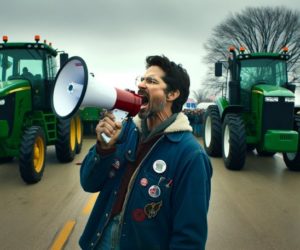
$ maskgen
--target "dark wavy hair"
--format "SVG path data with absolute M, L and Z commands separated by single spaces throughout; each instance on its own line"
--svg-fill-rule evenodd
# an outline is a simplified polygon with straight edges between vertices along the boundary
M 148 56 L 146 59 L 146 69 L 152 66 L 157 66 L 161 68 L 165 72 L 165 76 L 162 78 L 167 85 L 167 93 L 173 91 L 179 90 L 180 94 L 178 98 L 173 102 L 172 107 L 172 112 L 177 113 L 181 111 L 184 104 L 187 100 L 189 95 L 190 80 L 187 71 L 183 68 L 181 64 L 177 64 L 167 58 L 164 55 L 160 56 L 157 55 L 153 56 Z

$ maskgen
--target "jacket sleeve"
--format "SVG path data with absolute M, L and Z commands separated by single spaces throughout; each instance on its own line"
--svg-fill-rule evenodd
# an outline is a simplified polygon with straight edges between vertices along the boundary
M 115 160 L 122 158 L 119 156 L 124 155 L 125 150 L 130 143 L 128 141 L 132 132 L 135 127 L 131 119 L 125 121 L 122 127 L 123 127 L 118 139 L 115 150 L 113 150 L 109 153 L 102 154 L 101 152 L 97 153 L 97 145 L 93 146 L 89 151 L 83 161 L 80 171 L 80 181 L 82 186 L 85 191 L 90 192 L 98 192 L 102 190 L 104 186 L 113 188 L 108 184 L 108 180 L 113 180 L 108 176 L 112 171 Z M 118 176 L 120 176 L 121 168 L 118 172 Z M 109 183 L 112 184 L 112 182 Z
M 174 184 L 171 199 L 172 205 L 172 233 L 170 243 L 170 249 L 174 250 L 185 249 L 192 249 L 196 250 L 205 249 L 205 246 L 207 238 L 207 216 L 210 198 L 212 169 L 210 161 L 206 154 L 201 150 L 195 150 L 186 156 L 185 160 L 179 168 L 174 179 Z
M 80 179 L 81 185 L 84 190 L 88 192 L 99 192 L 105 184 L 108 178 L 109 172 L 111 171 L 111 167 L 114 159 L 115 153 L 113 153 L 103 156 L 99 155 L 96 150 L 96 146 L 93 146 L 89 151 L 82 163 L 80 171 Z

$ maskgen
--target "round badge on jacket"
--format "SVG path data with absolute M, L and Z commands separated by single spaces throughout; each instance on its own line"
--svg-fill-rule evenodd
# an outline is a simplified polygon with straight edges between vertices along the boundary
M 148 185 L 148 179 L 146 178 L 142 178 L 140 181 L 140 185 L 144 187 Z
M 166 163 L 164 162 L 166 161 L 160 160 L 156 160 L 153 164 L 153 169 L 155 172 L 160 174 L 165 172 L 167 167 Z
M 148 190 L 148 194 L 153 198 L 156 198 L 160 196 L 161 195 L 161 191 L 160 187 L 156 185 L 152 185 Z

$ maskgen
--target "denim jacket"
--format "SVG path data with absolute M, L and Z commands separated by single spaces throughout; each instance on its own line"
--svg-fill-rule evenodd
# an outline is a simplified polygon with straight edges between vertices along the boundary
M 120 246 L 121 250 L 192 249 L 196 250 L 204 249 L 207 238 L 207 215 L 210 197 L 212 169 L 210 160 L 191 132 L 192 131 L 187 118 L 183 113 L 179 113 L 175 121 L 165 129 L 163 136 L 156 141 L 139 165 L 130 180 L 121 215 L 121 225 Z M 84 160 L 80 172 L 80 178 L 83 189 L 88 192 L 100 192 L 79 243 L 82 249 L 94 249 L 98 243 L 105 227 L 110 219 L 110 215 L 122 177 L 128 161 L 134 161 L 135 157 L 141 123 L 140 119 L 136 117 L 132 120 L 128 120 L 124 125 L 120 138 L 126 138 L 118 143 L 115 151 L 110 154 L 102 156 L 97 153 L 95 146 L 91 148 Z

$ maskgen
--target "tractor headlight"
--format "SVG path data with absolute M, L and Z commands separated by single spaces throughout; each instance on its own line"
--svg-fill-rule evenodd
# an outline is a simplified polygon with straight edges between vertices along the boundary
M 4 99 L 0 99 L 0 105 L 5 105 L 5 100 Z
M 277 97 L 265 97 L 265 102 L 278 102 L 279 98 Z
M 285 102 L 289 102 L 290 103 L 291 102 L 295 102 L 295 98 L 293 97 L 285 97 Z

